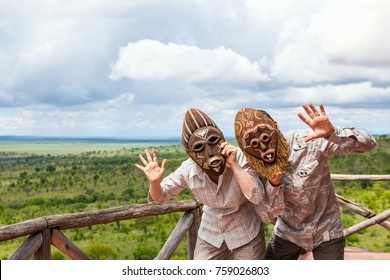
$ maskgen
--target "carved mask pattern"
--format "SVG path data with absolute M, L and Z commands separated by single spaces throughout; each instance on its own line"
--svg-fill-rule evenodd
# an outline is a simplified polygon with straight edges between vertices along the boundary
M 288 153 L 285 138 L 278 128 L 276 122 L 265 111 L 257 110 L 250 108 L 241 109 L 236 115 L 235 122 L 235 135 L 239 146 L 246 156 L 253 169 L 264 175 L 273 175 L 282 173 L 287 164 Z
M 183 123 L 182 143 L 185 148 L 188 155 L 208 174 L 214 176 L 220 176 L 224 171 L 226 163 L 226 158 L 221 153 L 221 149 L 220 145 L 225 141 L 223 134 L 212 120 L 203 112 L 197 109 L 190 109 L 186 112 Z

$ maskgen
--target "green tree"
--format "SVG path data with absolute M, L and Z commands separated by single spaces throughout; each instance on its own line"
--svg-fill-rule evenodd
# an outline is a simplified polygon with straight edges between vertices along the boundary
M 113 260 L 117 259 L 118 255 L 118 254 L 110 245 L 104 244 L 96 243 L 88 246 L 84 249 L 85 253 L 95 260 Z

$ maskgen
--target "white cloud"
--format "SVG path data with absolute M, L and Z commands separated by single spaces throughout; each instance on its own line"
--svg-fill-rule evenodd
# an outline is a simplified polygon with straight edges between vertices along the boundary
M 254 83 L 267 80 L 267 77 L 261 71 L 259 64 L 256 62 L 251 62 L 245 57 L 236 53 L 232 50 L 222 46 L 215 49 L 201 49 L 196 46 L 192 46 L 180 45 L 172 43 L 166 44 L 153 40 L 142 40 L 135 43 L 129 43 L 127 46 L 120 49 L 118 61 L 112 66 L 111 79 L 117 79 L 125 77 L 132 80 L 180 80 L 192 83 L 217 83 L 222 82 L 230 84 L 237 84 Z
M 390 81 L 390 39 L 384 36 L 389 28 L 390 23 L 387 19 L 390 15 L 390 5 L 381 0 L 367 1 L 335 1 L 331 0 L 326 2 L 323 9 L 314 9 L 302 18 L 294 17 L 286 17 L 280 31 L 273 64 L 271 68 L 273 77 L 278 80 L 298 84 L 309 84 L 313 82 L 338 82 L 346 80 L 365 80 Z
M 390 95 L 390 37 L 386 35 L 390 25 L 390 3 L 386 0 L 324 0 L 287 0 L 283 1 L 253 0 L 240 1 L 232 0 L 193 0 L 189 1 L 171 0 L 120 1 L 90 0 L 66 0 L 0 1 L 0 134 L 110 136 L 180 136 L 182 116 L 189 107 L 197 107 L 211 115 L 227 135 L 232 135 L 232 120 L 237 110 L 243 107 L 263 108 L 275 115 L 284 129 L 303 126 L 296 115 L 303 103 L 323 103 L 337 123 L 369 129 L 379 133 L 388 130 Z
M 364 104 L 374 103 L 380 108 L 382 104 L 385 106 L 390 103 L 390 87 L 384 88 L 375 87 L 369 82 L 365 82 L 361 83 L 340 85 L 322 85 L 305 88 L 296 87 L 287 89 L 284 102 L 292 104 L 296 102 L 305 103 L 310 102 L 319 104 L 320 103 L 328 103 L 349 106 L 354 106 L 361 104 L 360 106 L 364 106 Z
M 390 67 L 390 37 L 385 35 L 390 27 L 390 22 L 387 20 L 390 16 L 390 7 L 387 1 L 381 0 L 367 1 L 360 0 L 356 1 L 330 1 L 328 7 L 313 22 L 313 27 L 322 40 L 326 52 L 329 57 L 331 62 L 350 65 L 353 64 L 365 67 L 374 67 L 379 66 L 386 67 Z M 329 18 L 333 19 L 330 22 Z

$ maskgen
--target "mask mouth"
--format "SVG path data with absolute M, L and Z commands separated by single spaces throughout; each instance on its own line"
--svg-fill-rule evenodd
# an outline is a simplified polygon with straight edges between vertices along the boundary
M 220 157 L 216 156 L 211 157 L 208 161 L 208 165 L 212 168 L 216 168 L 220 167 L 223 163 L 223 161 Z
M 268 163 L 270 163 L 274 161 L 275 160 L 275 156 L 276 156 L 275 150 L 271 150 L 269 151 L 268 151 L 261 155 L 262 160 Z

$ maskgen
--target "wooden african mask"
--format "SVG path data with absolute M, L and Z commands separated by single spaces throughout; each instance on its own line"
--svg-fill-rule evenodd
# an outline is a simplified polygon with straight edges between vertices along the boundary
M 195 162 L 198 165 L 208 174 L 214 176 L 220 176 L 224 171 L 226 163 L 226 158 L 222 154 L 221 144 L 226 141 L 223 134 L 211 119 L 204 113 L 197 109 L 189 109 L 186 113 L 183 123 L 182 143 L 185 148 L 187 153 Z
M 236 115 L 235 122 L 235 135 L 239 146 L 246 156 L 248 161 L 253 169 L 259 173 L 266 176 L 271 175 L 282 174 L 288 163 L 288 151 L 285 138 L 277 126 L 276 122 L 265 111 L 248 108 L 240 110 Z

